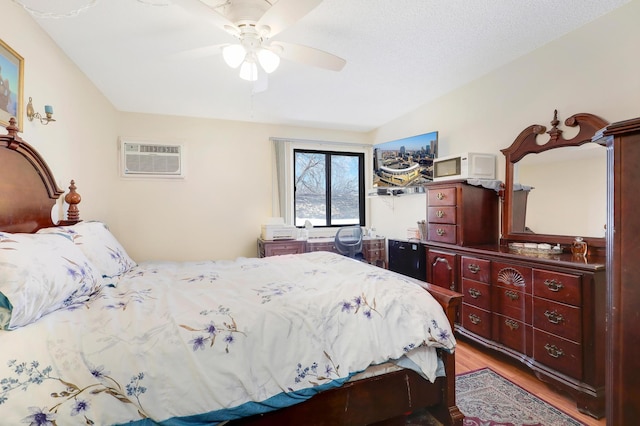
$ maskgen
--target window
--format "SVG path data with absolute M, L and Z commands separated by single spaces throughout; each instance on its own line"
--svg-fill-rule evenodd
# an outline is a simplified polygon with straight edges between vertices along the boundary
M 294 210 L 296 226 L 304 226 L 306 220 L 310 221 L 315 227 L 322 226 L 365 225 L 364 153 L 339 152 L 295 149 L 294 154 Z

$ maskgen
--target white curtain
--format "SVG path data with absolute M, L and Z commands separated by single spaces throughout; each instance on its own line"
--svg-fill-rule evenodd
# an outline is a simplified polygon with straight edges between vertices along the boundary
M 293 224 L 291 208 L 291 195 L 288 189 L 289 172 L 291 167 L 291 141 L 283 139 L 272 139 L 273 148 L 275 163 L 273 182 L 273 188 L 272 213 L 274 217 L 282 217 L 286 224 Z

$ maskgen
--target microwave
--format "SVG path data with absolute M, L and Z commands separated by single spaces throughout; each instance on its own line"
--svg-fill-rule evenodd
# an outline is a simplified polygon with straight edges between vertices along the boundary
M 433 160 L 433 182 L 457 179 L 495 179 L 496 157 L 494 154 L 468 152 L 460 154 L 437 158 Z

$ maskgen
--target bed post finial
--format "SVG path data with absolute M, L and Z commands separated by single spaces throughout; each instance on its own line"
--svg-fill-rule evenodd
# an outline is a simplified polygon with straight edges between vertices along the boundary
M 79 210 L 77 206 L 81 200 L 81 196 L 76 191 L 75 180 L 70 181 L 69 191 L 64 198 L 65 202 L 69 204 L 69 207 L 67 211 L 67 222 L 80 222 Z
M 6 126 L 7 134 L 11 140 L 8 145 L 8 148 L 15 150 L 19 147 L 22 140 L 18 133 L 20 129 L 16 124 L 17 122 L 15 117 L 10 117 L 9 121 L 9 125 Z
M 19 129 L 16 125 L 17 121 L 16 121 L 15 117 L 10 117 L 9 121 L 9 125 L 5 127 L 7 131 L 10 136 L 14 137 L 16 136 Z

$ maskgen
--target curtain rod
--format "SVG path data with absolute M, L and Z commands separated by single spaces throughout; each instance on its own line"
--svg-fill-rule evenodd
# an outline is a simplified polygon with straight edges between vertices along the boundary
M 372 148 L 374 144 L 369 144 L 349 142 L 339 142 L 316 140 L 298 139 L 290 138 L 274 137 L 270 137 L 269 140 L 272 141 L 278 141 L 299 143 L 306 144 L 342 146 L 346 146 L 368 148 Z

